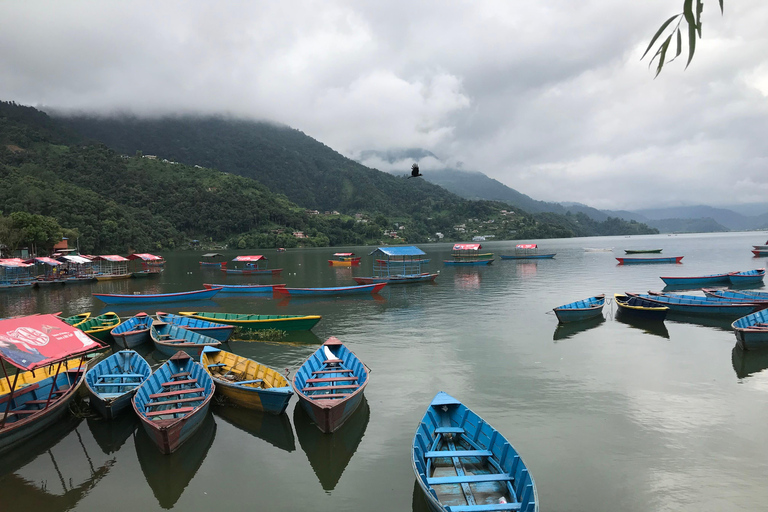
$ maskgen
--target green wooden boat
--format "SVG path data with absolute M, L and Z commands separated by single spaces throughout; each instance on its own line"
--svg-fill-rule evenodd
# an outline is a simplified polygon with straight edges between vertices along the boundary
M 323 318 L 319 315 L 310 315 L 306 316 L 298 315 L 272 315 L 244 314 L 209 312 L 178 312 L 182 315 L 207 321 L 226 324 L 240 327 L 251 330 L 270 329 L 276 329 L 284 331 L 309 331 Z
M 661 253 L 663 249 L 639 249 L 637 250 L 625 250 L 626 255 L 627 254 L 635 254 L 652 253 L 656 254 Z
M 87 313 L 83 313 L 64 318 L 63 317 L 63 321 L 68 324 L 75 327 L 89 319 L 91 314 L 90 312 L 85 312 Z
M 91 317 L 75 326 L 76 327 L 93 337 L 103 342 L 109 342 L 114 341 L 110 332 L 114 328 L 121 324 L 121 318 L 114 312 L 109 312 L 95 317 Z

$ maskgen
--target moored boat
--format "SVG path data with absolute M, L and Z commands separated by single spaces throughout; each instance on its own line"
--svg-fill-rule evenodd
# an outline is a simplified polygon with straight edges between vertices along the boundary
M 635 258 L 619 257 L 615 258 L 619 261 L 619 264 L 641 264 L 664 263 L 680 263 L 684 256 L 678 256 L 676 257 L 641 257 Z
M 282 414 L 287 407 L 293 392 L 291 385 L 285 377 L 275 370 L 250 359 L 212 347 L 205 347 L 201 357 L 201 364 L 213 379 L 216 393 L 221 394 L 234 404 L 251 409 L 259 410 L 272 414 Z
M 761 310 L 742 317 L 733 322 L 732 326 L 737 340 L 737 344 L 744 350 L 753 350 L 763 348 L 768 348 L 768 310 Z
M 625 250 L 625 254 L 642 254 L 646 253 L 653 254 L 657 254 L 661 253 L 663 249 L 627 249 L 629 250 Z
M 403 284 L 434 281 L 439 274 L 437 273 L 419 273 L 421 274 L 398 275 L 394 275 L 378 277 L 374 276 L 368 277 L 353 277 L 354 281 L 360 284 L 387 283 L 388 284 Z
M 319 315 L 265 315 L 210 312 L 179 312 L 179 315 L 205 320 L 211 322 L 227 324 L 252 330 L 269 329 L 277 329 L 285 331 L 297 331 L 310 330 L 323 318 Z
M 727 275 L 731 284 L 738 285 L 759 283 L 763 281 L 765 274 L 765 268 L 762 268 L 753 270 L 737 272 L 732 272 Z
M 157 312 L 156 317 L 158 321 L 172 324 L 190 331 L 198 333 L 222 342 L 226 342 L 231 336 L 234 330 L 234 326 L 221 323 L 217 323 L 190 317 L 161 312 Z
M 222 343 L 215 339 L 196 332 L 191 331 L 173 324 L 159 321 L 155 321 L 150 328 L 150 335 L 157 351 L 167 356 L 172 356 L 180 350 L 195 358 L 199 359 L 204 346 L 219 347 Z
M 199 263 L 201 267 L 214 267 L 219 268 L 226 263 L 222 261 L 217 261 L 217 258 L 223 258 L 223 255 L 219 253 L 208 253 L 201 255 L 201 260 Z
M 344 253 L 338 252 L 340 253 L 334 253 L 333 255 L 335 259 L 329 259 L 328 262 L 330 266 L 355 266 L 360 265 L 361 257 L 357 257 L 351 252 Z
M 151 294 L 106 294 L 92 293 L 93 297 L 98 299 L 107 304 L 113 305 L 116 304 L 133 304 L 156 303 L 162 303 L 209 299 L 222 290 L 217 287 L 215 288 L 175 293 Z
M 222 265 L 221 271 L 222 271 L 228 274 L 240 274 L 251 275 L 268 274 L 275 275 L 281 273 L 283 269 L 282 268 L 270 269 L 266 267 L 267 258 L 262 255 L 242 255 L 236 257 L 231 261 L 240 262 L 245 262 L 246 268 L 226 268 Z M 264 262 L 264 267 L 260 266 Z
M 737 300 L 750 300 L 758 302 L 764 301 L 768 301 L 768 292 L 763 292 L 747 290 L 722 290 L 718 289 L 702 288 L 702 292 L 707 296 L 724 299 Z
M 564 323 L 580 321 L 599 316 L 602 316 L 602 310 L 605 304 L 605 294 L 600 295 L 577 301 L 560 306 L 553 309 L 560 323 Z
M 672 295 L 662 295 L 640 294 L 626 292 L 627 297 L 638 297 L 661 306 L 666 306 L 673 312 L 684 314 L 695 315 L 737 317 L 743 316 L 768 307 L 768 303 L 756 303 L 730 302 L 712 298 L 704 297 L 690 298 Z
M 134 351 L 130 350 L 121 350 L 102 360 L 86 372 L 85 383 L 90 399 L 90 403 L 105 419 L 111 419 L 130 406 L 132 396 L 136 390 L 152 373 L 150 366 L 144 358 Z
M 84 322 L 90 318 L 91 314 L 90 312 L 86 312 L 67 317 L 62 319 L 66 323 L 72 326 L 76 326 Z
M 214 390 L 214 384 L 210 376 L 206 373 L 201 365 L 193 361 L 189 355 L 183 352 L 177 352 L 142 384 L 136 392 L 132 401 L 134 410 L 141 420 L 142 426 L 162 452 L 168 454 L 173 452 L 180 446 L 198 429 L 207 413 Z
M 535 483 L 521 457 L 503 435 L 455 398 L 441 391 L 435 396 L 418 426 L 412 445 L 412 466 L 419 486 L 423 492 L 431 510 L 437 512 L 513 511 L 538 512 L 538 498 Z
M 300 366 L 293 378 L 293 386 L 301 405 L 321 431 L 328 433 L 334 432 L 344 423 L 360 404 L 368 381 L 369 373 L 367 367 L 345 346 L 336 337 L 331 337 Z
M 275 293 L 285 296 L 300 296 L 304 297 L 321 296 L 343 296 L 357 294 L 375 294 L 379 293 L 381 289 L 385 287 L 387 283 L 374 283 L 355 286 L 317 288 L 297 288 L 281 287 L 275 289 Z
M 90 317 L 86 320 L 77 324 L 76 327 L 93 337 L 103 342 L 108 342 L 112 341 L 111 330 L 120 325 L 121 321 L 120 317 L 115 312 L 108 312 L 94 317 Z
M 205 289 L 221 288 L 220 293 L 224 294 L 229 293 L 247 294 L 256 295 L 265 295 L 272 294 L 274 289 L 284 287 L 286 284 L 279 284 L 259 285 L 255 284 L 241 285 L 213 284 L 205 283 L 203 285 Z
M 151 317 L 144 312 L 140 312 L 112 329 L 110 333 L 116 344 L 122 348 L 131 349 L 144 343 L 151 341 L 150 332 L 152 321 Z
M 722 273 L 700 276 L 689 276 L 685 277 L 669 276 L 660 276 L 660 279 L 664 281 L 666 285 L 677 287 L 692 286 L 699 287 L 703 285 L 721 284 L 729 282 L 729 273 Z
M 489 265 L 494 262 L 493 253 L 479 253 L 483 246 L 480 244 L 474 244 L 460 243 L 453 246 L 451 255 L 452 259 L 442 261 L 447 266 L 474 266 Z
M 370 255 L 374 255 L 373 268 L 373 276 L 352 277 L 359 284 L 369 284 L 378 283 L 401 284 L 434 281 L 438 274 L 434 273 L 422 272 L 422 266 L 427 260 L 421 258 L 427 254 L 416 246 L 401 246 L 395 247 L 387 246 L 376 248 Z
M 668 306 L 662 306 L 639 297 L 629 297 L 626 295 L 615 293 L 614 300 L 618 308 L 617 312 L 643 318 L 650 320 L 664 320 L 669 310 Z
M 519 244 L 516 245 L 514 254 L 505 255 L 503 254 L 499 257 L 504 260 L 519 260 L 542 259 L 552 259 L 557 253 L 539 253 L 539 249 L 537 244 Z

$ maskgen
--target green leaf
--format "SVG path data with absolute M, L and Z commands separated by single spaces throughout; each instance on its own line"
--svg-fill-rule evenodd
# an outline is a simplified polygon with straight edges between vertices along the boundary
M 696 37 L 696 28 L 695 24 L 689 24 L 689 55 L 688 60 L 686 64 L 686 69 L 690 64 L 694 55 L 695 51 Z
M 721 10 L 721 14 L 724 14 L 724 6 L 723 4 L 724 0 L 719 0 L 719 5 Z
M 659 75 L 663 67 L 665 60 L 666 53 L 669 45 L 671 41 L 672 34 L 662 43 L 662 44 L 659 50 L 659 60 L 657 69 L 655 77 Z
M 679 28 L 676 30 L 677 40 L 677 44 L 676 53 L 674 58 L 676 58 L 680 56 L 682 48 L 681 46 L 682 44 L 682 38 L 680 29 Z
M 699 38 L 701 38 L 701 34 L 702 26 L 701 16 L 703 9 L 703 0 L 697 0 L 696 18 L 698 34 Z
M 658 30 L 651 40 L 641 59 L 642 60 L 654 44 L 659 37 L 668 26 L 677 18 L 681 16 L 681 14 L 677 14 L 669 18 Z

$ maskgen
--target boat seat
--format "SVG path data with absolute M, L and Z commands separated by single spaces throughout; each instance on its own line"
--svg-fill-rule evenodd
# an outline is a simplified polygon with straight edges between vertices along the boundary
M 58 390 L 56 390 L 52 393 L 55 395 L 59 395 L 67 393 L 70 389 L 70 387 L 66 387 Z
M 324 359 L 323 364 L 327 365 L 340 364 L 343 362 L 341 359 L 335 359 L 331 360 L 325 360 Z
M 190 372 L 182 372 L 175 374 L 171 375 L 171 379 L 176 379 L 174 378 L 189 376 L 190 374 Z
M 171 391 L 152 394 L 148 395 L 150 399 L 160 398 L 170 396 L 193 393 L 201 393 L 206 390 L 203 388 L 190 388 L 176 391 Z
M 145 375 L 139 374 L 131 374 L 125 373 L 127 374 L 105 374 L 99 375 L 97 379 L 114 378 L 139 378 L 143 379 Z
M 337 385 L 323 386 L 307 387 L 302 389 L 303 392 L 316 391 L 334 390 L 341 389 L 355 389 L 359 388 L 359 385 L 355 384 L 349 385 Z
M 91 386 L 96 389 L 103 388 L 112 388 L 119 387 L 136 388 L 142 383 L 136 382 L 126 382 L 122 383 L 97 383 Z
M 513 481 L 515 478 L 508 474 L 498 473 L 492 474 L 470 475 L 444 477 L 437 477 L 427 478 L 427 483 L 430 485 L 456 484 L 467 483 L 474 483 L 500 481 Z
M 197 380 L 193 378 L 193 379 L 182 380 L 174 381 L 170 381 L 162 383 L 161 386 L 165 387 L 169 387 L 179 385 L 192 384 L 196 384 Z
M 307 397 L 313 400 L 322 399 L 332 399 L 348 397 L 351 395 L 347 393 L 345 394 L 337 394 L 315 395 L 307 395 Z
M 165 415 L 185 414 L 193 411 L 196 407 L 180 407 L 182 408 L 168 409 L 169 410 L 156 411 L 145 413 L 147 417 L 153 417 Z
M 263 383 L 263 379 L 256 379 L 254 380 L 249 380 L 232 382 L 232 384 L 238 385 L 242 385 L 259 383 Z
M 162 341 L 162 343 L 180 343 L 187 342 L 187 340 L 185 339 L 165 339 L 160 341 Z
M 464 428 L 458 427 L 438 427 L 435 429 L 435 433 L 440 434 L 461 434 L 465 432 Z
M 144 405 L 146 407 L 151 407 L 164 405 L 176 403 L 184 403 L 189 402 L 200 401 L 204 400 L 205 396 L 197 396 L 199 397 L 194 397 L 174 399 L 167 400 L 155 402 L 150 402 Z
M 11 398 L 14 398 L 39 388 L 39 384 L 37 383 L 21 388 L 15 390 L 12 394 Z M 0 397 L 0 404 L 3 404 L 9 400 L 9 394 Z M 0 410 L 0 413 L 5 412 L 2 410 Z
M 344 376 L 340 377 L 318 378 L 307 379 L 306 384 L 313 383 L 323 383 L 327 382 L 327 383 L 339 381 L 357 381 L 359 377 L 355 376 Z
M 216 363 L 214 364 L 208 364 L 207 367 L 209 368 L 226 367 L 227 365 L 223 363 Z
M 489 511 L 487 512 L 496 511 L 516 511 L 521 509 L 521 503 L 499 503 L 497 504 L 474 505 L 450 506 L 449 508 L 451 512 L 478 512 Z
M 30 400 L 25 402 L 25 404 L 42 405 L 49 403 L 49 400 L 45 399 L 41 399 L 37 400 Z M 51 403 L 55 402 L 59 397 L 51 397 L 50 402 Z
M 425 453 L 424 458 L 464 457 L 490 457 L 494 454 L 488 450 L 455 450 L 453 451 L 429 451 Z
M 353 371 L 348 369 L 338 368 L 337 369 L 321 370 L 312 372 L 313 375 L 327 374 L 330 373 L 352 373 Z

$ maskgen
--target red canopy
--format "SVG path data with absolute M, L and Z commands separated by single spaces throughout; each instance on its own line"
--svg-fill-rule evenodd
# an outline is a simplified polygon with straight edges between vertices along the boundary
M 79 329 L 71 326 L 54 315 L 48 314 L 13 318 L 0 321 L 0 358 L 23 370 L 31 370 L 41 367 L 94 350 L 102 348 L 100 344 Z
M 537 244 L 518 244 L 516 247 L 516 249 L 535 249 L 537 248 Z
M 48 264 L 49 265 L 56 266 L 61 264 L 63 263 L 59 261 L 52 258 L 46 257 L 36 257 L 36 258 L 29 260 L 27 260 L 27 262 L 31 262 L 35 261 Z
M 93 260 L 104 260 L 114 262 L 119 262 L 128 261 L 128 259 L 118 255 L 100 255 L 95 257 L 94 256 Z
M 0 259 L 0 266 L 7 267 L 30 267 L 34 265 L 31 263 L 26 263 L 19 258 L 9 258 L 7 259 Z
M 334 256 L 341 256 L 339 257 L 348 256 L 352 256 L 355 254 L 350 252 L 349 252 L 347 253 L 334 253 Z
M 452 247 L 454 251 L 463 250 L 479 250 L 482 248 L 481 244 L 456 244 Z
M 265 256 L 261 255 L 241 255 L 243 256 L 238 256 L 231 261 L 243 261 L 250 262 L 259 261 L 263 259 L 267 259 Z
M 146 253 L 135 253 L 128 256 L 129 260 L 141 259 L 145 261 L 158 261 L 164 259 L 159 256 Z

